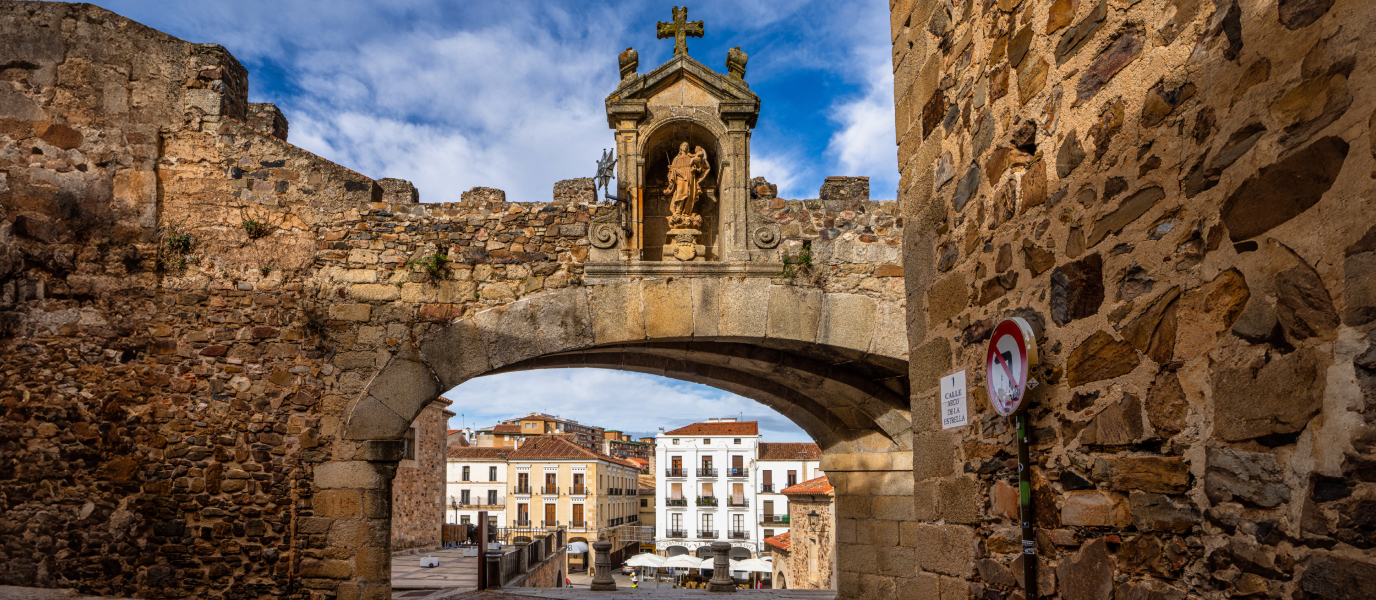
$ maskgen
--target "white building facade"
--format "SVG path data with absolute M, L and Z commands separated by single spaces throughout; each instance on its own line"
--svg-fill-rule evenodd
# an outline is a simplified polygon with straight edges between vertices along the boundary
M 710 420 L 656 435 L 655 472 L 657 494 L 655 527 L 656 553 L 668 556 L 682 554 L 709 555 L 711 542 L 726 541 L 733 545 L 731 557 L 735 559 L 758 556 L 761 547 L 756 513 L 758 481 L 755 467 L 759 443 L 757 422 L 740 422 L 733 419 Z
M 489 524 L 496 526 L 504 525 L 507 499 L 507 456 L 514 449 L 495 447 L 450 447 L 447 452 L 446 476 L 445 522 L 452 524 L 470 523 L 477 525 L 479 511 L 487 511 Z
M 758 484 L 757 489 L 757 499 L 759 507 L 756 513 L 760 540 L 790 532 L 788 497 L 781 493 L 784 488 L 825 475 L 820 468 L 821 449 L 814 443 L 761 443 L 756 463 Z M 767 552 L 770 548 L 765 545 L 760 548 Z

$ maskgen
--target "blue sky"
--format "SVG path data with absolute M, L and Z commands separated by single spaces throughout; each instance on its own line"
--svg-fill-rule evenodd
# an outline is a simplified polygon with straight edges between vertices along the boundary
M 290 142 L 374 178 L 393 177 L 414 181 L 424 202 L 457 201 L 463 191 L 478 185 L 505 190 L 510 201 L 549 201 L 555 180 L 592 175 L 601 149 L 613 146 L 602 103 L 618 82 L 617 54 L 628 46 L 638 49 L 642 74 L 672 56 L 673 40 L 655 40 L 655 21 L 670 21 L 673 3 L 616 1 L 534 2 L 520 0 L 445 2 L 426 0 L 233 1 L 98 0 L 94 3 L 184 40 L 224 45 L 250 72 L 250 102 L 276 102 L 290 122 Z M 826 175 L 869 175 L 873 199 L 895 199 L 897 182 L 888 9 L 885 1 L 837 2 L 798 0 L 703 0 L 689 5 L 689 20 L 705 20 L 705 38 L 688 40 L 692 57 L 723 73 L 726 50 L 737 45 L 750 55 L 746 80 L 762 99 L 762 112 L 752 139 L 752 173 L 779 185 L 783 197 L 814 198 Z M 527 409 L 551 411 L 552 398 L 567 398 L 569 386 L 604 385 L 658 399 L 636 413 L 593 417 L 597 402 L 555 412 L 601 426 L 650 432 L 674 419 L 751 414 L 774 419 L 762 425 L 775 441 L 805 440 L 805 434 L 759 404 L 711 388 L 638 374 L 576 370 L 536 372 L 475 380 L 449 396 L 502 397 L 501 411 L 468 417 L 489 422 Z M 519 411 L 504 399 L 522 393 Z

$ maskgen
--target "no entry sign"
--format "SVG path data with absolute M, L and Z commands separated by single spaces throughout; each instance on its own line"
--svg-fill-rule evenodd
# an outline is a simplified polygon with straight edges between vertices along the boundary
M 1028 372 L 1038 362 L 1034 330 L 1023 318 L 1015 317 L 1003 320 L 995 329 L 989 342 L 986 364 L 986 382 L 991 404 L 1000 415 L 1008 416 L 1022 412 L 1028 406 L 1024 399 L 1028 384 Z

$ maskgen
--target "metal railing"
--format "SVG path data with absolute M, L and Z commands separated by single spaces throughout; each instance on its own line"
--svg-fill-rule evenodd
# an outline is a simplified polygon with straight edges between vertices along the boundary
M 547 528 L 553 528 L 558 527 L 558 521 L 556 520 L 551 521 L 541 520 L 541 526 Z
M 728 534 L 728 538 L 730 539 L 749 540 L 749 531 L 729 531 Z
M 718 477 L 718 469 L 712 468 L 698 468 L 697 471 L 697 477 Z
M 570 487 L 570 495 L 586 495 L 587 491 L 586 486 L 580 484 L 578 485 L 574 485 Z
M 666 538 L 687 538 L 687 532 L 684 530 L 666 530 Z
M 681 468 L 667 468 L 666 471 L 666 477 L 686 477 L 686 470 Z
M 718 506 L 718 498 L 711 496 L 699 496 L 696 500 L 696 506 Z
M 626 522 L 630 523 L 634 523 L 639 521 L 638 514 L 634 515 L 631 515 L 627 517 L 626 518 Z
M 515 494 L 522 494 L 527 495 L 531 494 L 531 488 L 528 486 L 520 486 L 518 485 L 515 490 Z
M 728 477 L 748 477 L 748 469 L 744 468 L 729 468 L 727 474 Z
M 727 503 L 729 507 L 748 507 L 749 505 L 748 499 L 742 498 L 729 498 Z
M 541 495 L 559 495 L 559 486 L 555 485 L 546 485 L 541 488 Z
M 498 555 L 490 552 L 485 558 L 486 580 L 488 589 L 502 587 L 528 573 L 541 565 L 548 559 L 558 556 L 564 549 L 566 542 L 566 532 L 562 528 L 551 532 L 542 531 L 537 534 L 542 537 L 518 544 L 515 550 Z
M 586 529 L 587 525 L 587 522 L 583 520 L 577 521 L 571 521 L 569 527 L 572 529 Z
M 494 502 L 490 502 L 485 499 L 477 499 L 477 501 L 462 502 L 461 501 L 457 503 L 459 507 L 469 509 L 490 507 L 501 508 L 505 506 L 505 499 L 499 498 Z
M 761 486 L 760 493 L 774 493 L 774 484 L 762 484 Z
M 526 528 L 531 527 L 531 522 L 528 518 L 524 519 L 519 518 L 514 521 L 514 525 L 517 527 L 524 527 Z
M 680 498 L 676 499 L 672 498 L 665 498 L 665 505 L 671 507 L 686 507 L 688 503 L 687 498 Z
M 718 537 L 716 530 L 698 530 L 698 538 L 703 539 L 714 539 Z
M 760 523 L 789 523 L 789 515 L 779 515 L 765 514 L 760 517 Z

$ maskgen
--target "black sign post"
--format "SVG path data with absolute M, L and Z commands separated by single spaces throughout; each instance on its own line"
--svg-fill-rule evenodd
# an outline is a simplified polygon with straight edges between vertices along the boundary
M 1029 405 L 1026 392 L 1037 384 L 1029 379 L 1029 374 L 1038 361 L 1035 332 L 1028 322 L 1022 318 L 1014 317 L 998 323 L 990 339 L 985 366 L 987 387 L 991 404 L 1000 415 L 1013 417 L 1016 428 L 1020 506 L 1019 517 L 1022 533 L 1022 553 L 1025 597 L 1029 600 L 1038 598 L 1036 574 L 1037 557 L 1035 532 L 1033 528 L 1030 446 L 1030 429 L 1026 412 Z

